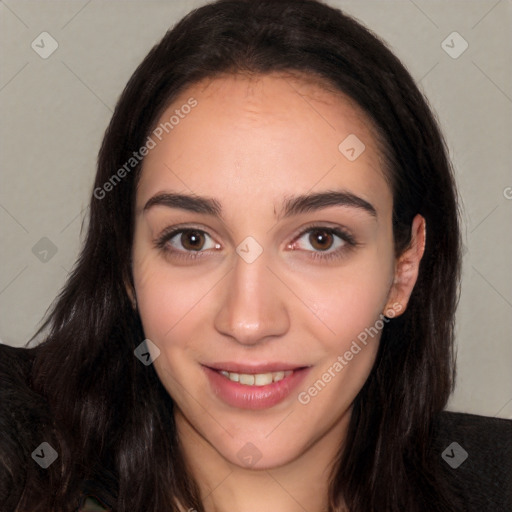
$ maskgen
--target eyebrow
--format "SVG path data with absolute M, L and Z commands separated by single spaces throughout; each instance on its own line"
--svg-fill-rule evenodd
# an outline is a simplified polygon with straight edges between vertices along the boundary
M 372 217 L 377 218 L 377 212 L 375 208 L 372 204 L 360 197 L 350 192 L 342 190 L 343 191 L 328 191 L 304 195 L 288 197 L 284 201 L 281 213 L 278 215 L 278 219 L 309 212 L 315 211 L 333 206 L 349 207 L 362 210 L 371 215 Z
M 150 198 L 146 203 L 143 209 L 144 212 L 155 206 L 159 205 L 174 208 L 178 208 L 197 213 L 215 216 L 221 218 L 222 216 L 222 209 L 220 204 L 217 200 L 201 196 L 175 193 L 160 193 Z
M 280 212 L 277 216 L 278 220 L 292 216 L 320 210 L 332 206 L 338 206 L 354 208 L 364 211 L 373 217 L 377 219 L 377 212 L 375 208 L 372 204 L 360 197 L 350 192 L 342 190 L 335 190 L 302 195 L 296 196 L 286 197 L 284 201 Z M 156 205 L 182 209 L 195 213 L 204 214 L 222 218 L 222 208 L 220 202 L 212 198 L 194 195 L 175 193 L 160 193 L 150 198 L 146 203 L 143 209 L 144 213 Z

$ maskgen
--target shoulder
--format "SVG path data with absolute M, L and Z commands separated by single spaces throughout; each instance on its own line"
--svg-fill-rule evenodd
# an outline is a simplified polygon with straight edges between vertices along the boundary
M 441 469 L 442 474 L 455 493 L 462 497 L 468 511 L 492 510 L 496 512 L 512 510 L 512 420 L 445 411 L 438 418 L 433 450 Z

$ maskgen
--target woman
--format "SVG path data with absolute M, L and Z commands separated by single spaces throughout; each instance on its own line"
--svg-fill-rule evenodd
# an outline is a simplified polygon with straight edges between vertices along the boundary
M 350 17 L 314 0 L 222 0 L 190 13 L 151 51 L 132 76 L 119 101 L 100 150 L 86 241 L 76 266 L 40 332 L 46 340 L 34 349 L 1 348 L 1 510 L 27 511 L 112 509 L 117 511 L 222 510 L 397 511 L 507 510 L 510 503 L 510 422 L 443 412 L 454 381 L 453 326 L 460 272 L 460 240 L 455 186 L 442 136 L 430 110 L 407 71 L 381 41 Z

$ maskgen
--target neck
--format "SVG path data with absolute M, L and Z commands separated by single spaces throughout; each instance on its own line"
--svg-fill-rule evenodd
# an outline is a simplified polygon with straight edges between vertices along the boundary
M 235 510 L 242 512 L 261 512 L 261 510 L 278 510 L 282 512 L 326 512 L 328 508 L 328 495 L 331 472 L 347 430 L 350 413 L 350 409 L 333 427 L 320 438 L 316 440 L 302 453 L 296 458 L 280 466 L 255 470 L 241 467 L 227 460 L 205 439 L 200 435 L 179 411 L 175 412 L 178 434 L 187 466 L 192 476 L 198 485 L 205 512 L 231 512 Z M 187 505 L 183 510 L 190 510 Z

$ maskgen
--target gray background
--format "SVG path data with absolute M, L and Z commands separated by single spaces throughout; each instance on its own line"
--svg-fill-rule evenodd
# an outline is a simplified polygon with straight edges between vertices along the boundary
M 204 0 L 154 1 L 6 1 L 0 1 L 1 66 L 0 83 L 0 139 L 1 149 L 0 228 L 2 233 L 0 279 L 0 338 L 3 343 L 20 346 L 27 342 L 50 304 L 60 290 L 77 255 L 100 142 L 120 92 L 137 65 L 171 25 Z M 419 83 L 441 123 L 455 167 L 463 208 L 465 254 L 462 293 L 457 319 L 458 381 L 449 409 L 512 419 L 512 277 L 509 266 L 512 259 L 511 213 L 512 209 L 512 134 L 511 39 L 512 3 L 506 0 L 478 1 L 330 1 L 332 5 L 341 7 L 386 40 Z M 51 41 L 40 33 L 47 32 L 59 43 L 56 51 L 44 60 L 31 46 L 33 41 L 48 52 Z M 468 49 L 454 59 L 466 40 Z M 463 38 L 449 36 L 456 30 Z

